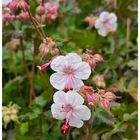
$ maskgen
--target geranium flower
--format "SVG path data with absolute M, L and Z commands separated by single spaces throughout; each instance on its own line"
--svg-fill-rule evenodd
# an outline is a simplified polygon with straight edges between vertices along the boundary
M 68 90 L 71 89 L 75 89 L 79 90 L 81 86 L 85 85 L 84 84 L 82 80 L 84 80 L 88 79 L 91 73 L 91 70 L 89 64 L 85 62 L 82 62 L 82 60 L 80 56 L 75 53 L 70 53 L 65 56 L 59 56 L 54 59 L 51 64 L 51 68 L 55 71 L 57 72 L 52 75 L 51 74 L 50 81 L 53 87 L 59 90 L 63 90 L 64 89 Z
M 83 97 L 75 91 L 69 91 L 66 93 L 63 91 L 58 91 L 53 95 L 54 104 L 52 104 L 51 109 L 51 110 L 53 117 L 59 120 L 67 119 L 66 120 L 66 122 L 67 126 L 71 126 L 79 128 L 83 126 L 83 120 L 89 120 L 91 115 L 91 113 L 88 107 L 84 105 L 83 106 L 84 101 Z
M 115 32 L 117 27 L 117 17 L 114 13 L 110 13 L 105 11 L 101 13 L 99 17 L 95 22 L 95 28 L 98 29 L 98 33 L 102 36 L 108 36 L 106 35 L 110 32 Z

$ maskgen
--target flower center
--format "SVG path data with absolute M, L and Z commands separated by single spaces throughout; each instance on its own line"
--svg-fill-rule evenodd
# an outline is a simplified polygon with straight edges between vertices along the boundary
M 74 72 L 73 68 L 69 67 L 67 67 L 64 69 L 64 73 L 68 75 L 72 75 Z
M 64 112 L 68 113 L 72 111 L 73 109 L 73 107 L 71 105 L 67 104 L 68 105 L 63 106 L 65 105 L 62 105 L 62 112 Z

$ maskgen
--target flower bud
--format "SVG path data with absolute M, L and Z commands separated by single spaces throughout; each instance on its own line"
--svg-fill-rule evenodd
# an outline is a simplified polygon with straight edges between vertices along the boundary
M 45 14 L 45 7 L 40 5 L 40 7 L 39 5 L 36 9 L 36 13 L 41 16 L 44 14 Z
M 18 18 L 25 21 L 29 21 L 30 19 L 30 17 L 28 13 L 26 12 L 21 12 L 18 16 L 20 17 Z
M 85 94 L 90 94 L 90 95 L 94 93 L 94 91 L 93 87 L 89 86 L 83 86 L 81 87 L 79 92 L 82 94 L 87 95 Z
M 49 48 L 45 43 L 42 43 L 39 47 L 39 51 L 40 51 L 39 55 L 43 58 L 44 57 L 48 54 L 50 49 Z
M 104 75 L 96 75 L 93 77 L 93 81 L 95 85 L 99 87 L 103 87 L 104 88 L 106 84 L 105 83 Z
M 19 5 L 19 7 L 25 10 L 28 8 L 28 4 L 27 3 L 25 0 L 20 0 Z
M 92 58 L 89 58 L 87 61 L 88 64 L 90 65 L 91 69 L 94 69 L 96 65 L 96 61 Z
M 103 57 L 99 54 L 96 54 L 92 57 L 94 58 L 96 62 L 102 62 L 103 61 Z
M 109 110 L 110 112 L 110 104 L 108 100 L 103 98 L 101 98 L 99 104 L 99 106 L 108 112 Z
M 106 92 L 104 95 L 104 97 L 110 101 L 112 101 L 116 99 L 116 95 L 114 93 L 110 92 Z
M 105 89 L 100 89 L 98 93 L 101 95 L 104 95 L 105 93 Z
M 45 69 L 50 65 L 51 61 L 49 61 L 49 62 L 44 64 L 41 66 L 37 66 L 38 70 L 40 71 Z
M 88 103 L 89 105 L 93 105 L 96 106 L 96 101 L 92 95 L 88 94 L 86 94 Z
M 12 15 L 8 13 L 4 13 L 6 14 L 3 14 L 3 21 L 12 20 L 16 19 L 15 18 L 15 15 Z
M 53 57 L 59 55 L 60 53 L 59 49 L 57 48 L 55 48 L 50 51 L 52 52 L 50 52 Z
M 66 134 L 67 133 L 70 127 L 68 123 L 66 122 L 62 125 L 61 130 L 63 134 Z
M 16 1 L 14 0 L 12 0 L 9 5 L 9 8 L 13 10 L 17 10 L 18 9 L 18 5 Z

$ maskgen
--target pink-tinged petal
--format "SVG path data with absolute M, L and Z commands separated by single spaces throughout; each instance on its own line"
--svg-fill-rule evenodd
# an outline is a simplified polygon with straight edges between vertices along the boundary
M 117 22 L 117 17 L 114 13 L 110 13 L 109 18 L 109 23 L 113 23 Z
M 75 118 L 72 114 L 69 120 L 69 125 L 77 128 L 81 128 L 83 125 L 83 121 L 79 120 L 81 119 Z
M 82 60 L 80 56 L 78 54 L 74 53 L 70 53 L 66 55 L 66 59 L 68 60 L 69 64 L 73 64 L 77 63 L 82 62 Z
M 78 91 L 84 84 L 83 81 L 72 76 L 66 76 L 65 79 L 65 88 L 63 88 L 67 90 L 74 89 Z
M 100 28 L 98 31 L 99 34 L 104 37 L 107 36 L 108 32 L 106 28 Z
M 52 69 L 57 72 L 62 72 L 62 74 L 64 69 L 68 64 L 68 63 L 65 57 L 66 56 L 59 56 L 55 58 L 54 58 L 51 63 L 51 69 Z
M 102 26 L 102 21 L 99 19 L 98 18 L 95 22 L 95 28 L 98 29 Z
M 58 90 L 63 90 L 65 86 L 66 80 L 64 79 L 66 79 L 64 74 L 59 73 L 55 73 L 51 75 L 50 80 L 51 85 Z
M 63 91 L 59 91 L 55 92 L 55 93 L 53 97 L 54 102 L 58 105 L 60 106 L 65 104 L 66 102 L 65 97 L 66 93 Z
M 66 103 L 72 105 L 73 106 L 82 105 L 84 103 L 84 99 L 83 98 L 80 94 L 75 91 L 71 90 L 72 91 L 68 91 L 66 94 Z
M 7 5 L 13 0 L 2 0 L 2 4 Z
M 61 107 L 55 104 L 52 104 L 51 109 L 51 113 L 52 111 L 53 118 L 57 119 L 62 120 L 66 118 L 66 113 L 61 111 Z
M 80 105 L 78 106 L 77 106 L 74 108 L 73 115 L 74 116 L 81 120 L 89 120 L 91 116 L 91 113 L 88 107 L 84 105 Z
M 74 75 L 76 78 L 85 80 L 88 79 L 91 73 L 91 69 L 89 64 L 85 62 L 80 62 L 82 63 L 75 64 L 74 67 L 75 70 Z
M 101 13 L 99 17 L 101 21 L 106 21 L 104 20 L 108 19 L 109 15 L 109 12 L 105 11 Z

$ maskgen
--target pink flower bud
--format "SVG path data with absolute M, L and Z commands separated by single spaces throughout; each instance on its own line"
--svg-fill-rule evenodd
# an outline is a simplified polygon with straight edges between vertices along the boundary
M 92 69 L 94 69 L 96 65 L 96 61 L 92 58 L 89 58 L 87 61 L 88 65 L 89 64 Z
M 66 134 L 67 133 L 70 127 L 68 123 L 66 122 L 62 125 L 61 130 L 63 134 Z
M 10 20 L 14 20 L 15 19 L 15 15 L 12 15 L 8 13 L 4 13 L 6 14 L 3 14 L 3 20 L 5 21 Z
M 14 0 L 12 0 L 9 5 L 9 8 L 13 10 L 17 10 L 18 8 L 18 3 Z
M 99 87 L 103 87 L 103 89 L 106 85 L 104 75 L 96 75 L 93 77 L 93 81 L 95 85 Z
M 59 49 L 57 48 L 55 48 L 51 50 L 51 54 L 53 57 L 59 55 L 60 53 Z
M 49 61 L 49 62 L 44 64 L 41 66 L 37 66 L 38 70 L 40 71 L 45 69 L 50 65 L 51 61 Z
M 100 89 L 98 93 L 101 95 L 104 95 L 105 94 L 105 90 L 104 89 Z
M 31 20 L 30 19 L 30 17 L 28 13 L 26 12 L 22 12 L 18 15 L 19 17 L 19 19 L 27 21 Z
M 91 55 L 93 54 L 93 50 L 87 50 L 87 52 L 90 56 Z
M 96 62 L 102 62 L 103 61 L 103 57 L 99 54 L 96 54 L 92 57 L 94 58 Z
M 39 54 L 42 58 L 46 56 L 49 52 L 50 49 L 49 48 L 45 43 L 42 43 L 39 48 L 40 53 Z
M 20 0 L 19 4 L 18 5 L 19 7 L 25 10 L 29 7 L 26 1 L 24 0 Z
M 88 103 L 90 105 L 96 106 L 96 101 L 92 95 L 88 94 L 86 94 Z
M 86 95 L 87 94 L 93 94 L 94 92 L 94 91 L 93 87 L 89 86 L 83 86 L 81 87 L 79 92 L 82 94 Z
M 120 98 L 118 97 L 113 93 L 111 92 L 106 92 L 104 95 L 104 97 L 110 101 L 112 101 L 116 99 L 116 98 Z
M 45 13 L 45 7 L 40 5 L 40 6 L 37 7 L 36 12 L 37 14 L 41 16 L 42 15 Z
M 109 110 L 110 112 L 110 104 L 108 100 L 103 98 L 102 97 L 99 103 L 99 106 L 108 112 Z

